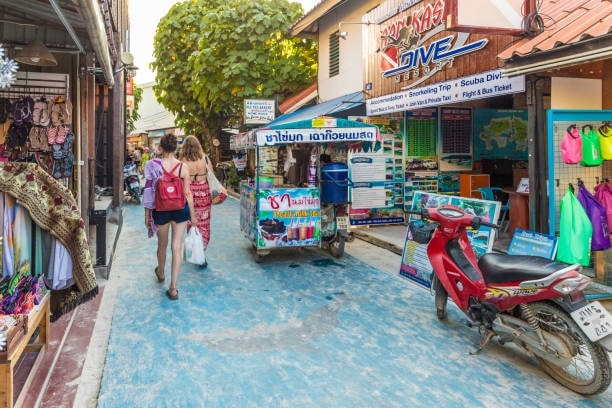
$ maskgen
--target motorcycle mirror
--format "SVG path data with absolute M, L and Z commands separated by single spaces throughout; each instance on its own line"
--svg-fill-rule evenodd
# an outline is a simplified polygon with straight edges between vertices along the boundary
M 481 217 L 477 216 L 473 218 L 471 224 L 472 228 L 473 228 L 477 229 L 480 225 L 482 221 Z

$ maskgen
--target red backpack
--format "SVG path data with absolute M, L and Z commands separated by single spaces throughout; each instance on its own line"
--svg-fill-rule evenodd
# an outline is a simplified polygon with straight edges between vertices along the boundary
M 185 207 L 186 199 L 183 184 L 183 180 L 178 176 L 174 175 L 175 170 L 183 164 L 180 162 L 169 172 L 162 166 L 163 173 L 156 183 L 155 194 L 155 211 L 169 211 L 180 210 Z

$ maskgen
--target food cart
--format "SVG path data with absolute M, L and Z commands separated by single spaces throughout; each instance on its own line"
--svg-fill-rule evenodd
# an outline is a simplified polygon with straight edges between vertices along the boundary
M 348 197 L 348 168 L 346 163 L 336 162 L 320 163 L 327 145 L 338 143 L 375 142 L 381 138 L 377 126 L 338 118 L 318 117 L 313 119 L 269 126 L 243 134 L 234 144 L 236 149 L 253 149 L 255 153 L 254 177 L 241 185 L 241 207 L 240 228 L 252 244 L 257 263 L 273 250 L 281 248 L 312 247 L 328 247 L 335 257 L 342 256 L 348 223 L 346 208 Z

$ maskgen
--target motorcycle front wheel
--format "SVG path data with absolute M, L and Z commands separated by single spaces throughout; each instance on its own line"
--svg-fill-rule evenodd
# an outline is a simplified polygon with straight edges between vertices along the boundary
M 567 313 L 555 305 L 547 302 L 536 302 L 528 305 L 541 328 L 551 334 L 560 336 L 567 344 L 569 349 L 573 351 L 573 357 L 569 365 L 565 367 L 558 366 L 541 358 L 537 358 L 543 368 L 553 379 L 574 392 L 585 395 L 591 395 L 603 392 L 607 389 L 611 381 L 611 371 L 609 355 L 603 347 L 591 341 Z

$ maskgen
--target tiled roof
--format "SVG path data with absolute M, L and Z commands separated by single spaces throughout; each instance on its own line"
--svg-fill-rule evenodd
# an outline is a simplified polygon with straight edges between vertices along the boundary
M 300 108 L 305 104 L 317 97 L 318 84 L 315 82 L 307 88 L 300 92 L 292 96 L 287 98 L 280 104 L 278 108 L 281 113 L 285 113 L 290 112 L 296 110 Z
M 537 12 L 542 18 L 544 30 L 531 38 L 527 37 L 520 40 L 500 53 L 498 57 L 505 61 L 518 57 L 530 56 L 539 52 L 545 52 L 567 45 L 574 45 L 583 41 L 607 35 L 612 33 L 612 0 L 542 0 Z

